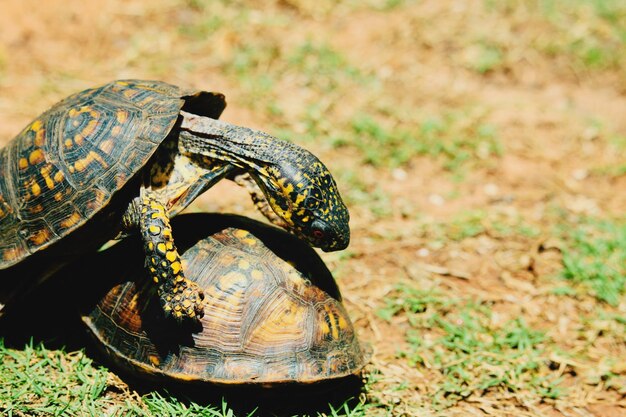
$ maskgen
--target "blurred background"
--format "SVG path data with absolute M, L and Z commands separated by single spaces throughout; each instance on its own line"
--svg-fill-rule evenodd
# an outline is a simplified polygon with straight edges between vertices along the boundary
M 626 416 L 626 221 L 626 3 L 620 0 L 344 0 L 206 1 L 198 0 L 50 1 L 4 0 L 0 4 L 0 144 L 5 144 L 38 114 L 68 94 L 121 78 L 156 79 L 187 87 L 223 92 L 229 104 L 221 119 L 263 130 L 312 150 L 332 171 L 352 215 L 353 240 L 347 251 L 322 255 L 335 274 L 361 338 L 374 347 L 370 373 L 362 399 L 336 415 L 436 415 Z M 190 210 L 235 212 L 258 218 L 244 190 L 222 182 L 199 199 Z M 119 401 L 149 414 L 154 401 L 133 393 Z M 0 401 L 18 401 L 9 394 L 24 385 L 4 374 Z M 112 401 L 104 393 L 92 400 L 97 408 Z M 81 400 L 68 393 L 72 407 L 83 411 Z M 88 383 L 68 376 L 66 386 Z M 1 366 L 19 366 L 6 359 Z M 46 378 L 58 378 L 50 368 Z

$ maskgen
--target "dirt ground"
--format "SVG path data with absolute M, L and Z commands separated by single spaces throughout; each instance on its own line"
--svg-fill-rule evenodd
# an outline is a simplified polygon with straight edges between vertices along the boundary
M 335 175 L 351 211 L 352 242 L 347 252 L 321 254 L 335 273 L 360 337 L 374 349 L 370 369 L 377 377 L 367 386 L 372 415 L 415 415 L 626 416 L 625 390 L 582 381 L 582 371 L 604 356 L 626 358 L 626 341 L 615 338 L 586 352 L 584 365 L 551 357 L 569 392 L 557 398 L 522 396 L 500 389 L 476 391 L 435 411 L 427 404 L 440 375 L 435 364 L 410 362 L 401 352 L 411 352 L 412 314 L 400 312 L 385 320 L 377 311 L 401 300 L 397 286 L 437 287 L 451 297 L 473 297 L 488 304 L 499 324 L 521 316 L 529 327 L 542 331 L 563 351 L 577 351 L 583 312 L 599 307 L 626 317 L 626 300 L 621 292 L 617 303 L 608 307 L 584 292 L 565 298 L 550 292 L 564 283 L 556 278 L 562 269 L 562 238 L 554 234 L 558 224 L 574 230 L 584 218 L 608 219 L 622 225 L 625 205 L 626 74 L 619 57 L 602 66 L 585 65 L 575 53 L 581 44 L 571 41 L 571 36 L 609 42 L 611 26 L 602 26 L 587 8 L 564 7 L 563 20 L 544 18 L 535 1 L 506 1 L 499 8 L 479 1 L 311 2 L 301 0 L 251 2 L 215 3 L 209 7 L 198 1 L 112 1 L 108 2 L 5 0 L 0 6 L 0 139 L 3 145 L 40 112 L 72 92 L 121 78 L 147 78 L 226 93 L 229 105 L 222 119 L 272 132 L 289 131 L 291 139 L 317 154 Z M 482 125 L 492 128 L 501 150 L 470 145 L 451 151 L 471 154 L 458 168 L 447 165 L 454 156 L 414 151 L 398 163 L 385 155 L 406 145 L 394 139 L 402 132 L 413 132 L 429 118 L 455 114 L 441 135 L 446 140 L 477 136 Z M 244 191 L 225 181 L 203 195 L 190 210 L 236 212 L 260 219 Z M 351 129 L 354 115 L 371 114 L 389 135 L 367 142 Z M 316 55 L 298 60 L 289 52 L 305 44 L 327 46 L 334 54 L 312 48 Z M 617 57 L 626 53 L 623 42 L 610 49 Z M 519 233 L 520 224 L 532 227 L 537 233 Z M 329 60 L 322 70 L 308 59 Z M 357 69 L 366 81 L 356 81 L 351 69 Z M 364 157 L 368 147 L 380 160 Z M 502 233 L 500 223 L 513 230 Z M 335 132 L 346 138 L 334 141 Z

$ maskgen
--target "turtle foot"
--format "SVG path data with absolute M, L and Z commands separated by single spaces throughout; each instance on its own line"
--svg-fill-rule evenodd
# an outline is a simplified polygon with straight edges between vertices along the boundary
M 159 287 L 158 294 L 166 319 L 172 319 L 177 322 L 190 321 L 188 320 L 197 321 L 204 316 L 204 294 L 197 284 L 179 275 L 173 281 L 172 285 L 165 284 Z

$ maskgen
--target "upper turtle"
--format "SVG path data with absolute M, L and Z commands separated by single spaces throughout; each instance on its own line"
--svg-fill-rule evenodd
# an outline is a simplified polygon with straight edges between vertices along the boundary
M 186 279 L 168 220 L 187 206 L 197 196 L 223 178 L 232 179 L 250 188 L 255 203 L 267 217 L 309 243 L 325 250 L 341 250 L 349 243 L 348 211 L 340 197 L 334 180 L 322 162 L 303 148 L 258 131 L 217 120 L 226 106 L 223 94 L 184 89 L 158 81 L 120 80 L 75 94 L 53 106 L 33 121 L 0 152 L 0 270 L 21 262 L 34 254 L 48 256 L 46 262 L 32 261 L 33 266 L 45 269 L 48 261 L 57 261 L 96 249 L 109 240 L 123 234 L 136 232 L 143 237 L 146 268 L 157 287 L 163 309 L 177 319 L 192 318 L 203 313 L 201 305 L 202 294 L 194 284 Z

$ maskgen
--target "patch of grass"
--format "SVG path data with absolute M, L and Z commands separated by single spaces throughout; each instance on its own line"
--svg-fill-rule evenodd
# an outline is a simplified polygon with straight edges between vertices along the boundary
M 626 164 L 609 165 L 596 168 L 593 172 L 597 174 L 614 178 L 619 177 L 626 175 Z
M 576 227 L 566 226 L 561 232 L 567 242 L 563 252 L 563 268 L 562 276 L 566 279 L 591 291 L 595 297 L 614 306 L 621 302 L 626 291 L 626 222 L 618 222 L 606 220 L 596 220 L 590 219 L 580 223 Z
M 481 74 L 485 74 L 501 67 L 504 62 L 504 52 L 500 46 L 484 40 L 483 41 L 477 42 L 469 49 L 469 64 L 470 68 Z
M 545 334 L 528 326 L 521 317 L 498 324 L 489 303 L 478 299 L 449 297 L 436 289 L 423 290 L 407 285 L 399 285 L 393 295 L 387 299 L 387 306 L 377 311 L 380 317 L 389 320 L 398 315 L 405 315 L 411 329 L 405 334 L 411 349 L 401 354 L 413 366 L 423 367 L 434 372 L 432 383 L 428 385 L 428 394 L 437 408 L 445 408 L 473 395 L 483 395 L 488 392 L 529 399 L 533 401 L 556 398 L 564 394 L 559 379 L 550 373 L 545 346 L 547 340 Z
M 480 210 L 476 211 L 468 211 L 461 214 L 447 223 L 437 225 L 444 228 L 443 233 L 447 238 L 453 241 L 461 241 L 467 238 L 474 237 L 486 232 L 488 227 L 486 222 L 488 215 L 483 211 Z
M 444 243 L 449 241 L 458 242 L 484 234 L 496 237 L 509 237 L 514 236 L 533 237 L 537 237 L 540 233 L 539 229 L 535 226 L 526 222 L 523 218 L 502 213 L 494 212 L 488 212 L 484 210 L 468 210 L 459 214 L 447 221 L 439 223 L 427 222 L 422 227 L 422 233 L 427 236 L 432 240 L 436 240 Z
M 142 397 L 148 412 L 143 415 L 150 416 L 164 416 L 215 417 L 237 417 L 233 409 L 229 407 L 226 401 L 222 399 L 221 407 L 205 406 L 201 406 L 192 402 L 190 403 L 183 403 L 172 397 L 166 397 L 154 392 Z M 244 414 L 239 414 L 240 416 L 253 417 L 256 415 L 256 411 Z
M 369 407 L 361 401 L 357 402 L 355 405 L 351 405 L 351 400 L 348 400 L 336 408 L 330 404 L 330 411 L 328 416 L 335 417 L 364 417 L 368 415 L 367 411 Z M 318 417 L 325 417 L 325 414 L 318 413 Z
M 91 360 L 81 352 L 65 352 L 57 350 L 48 350 L 42 345 L 27 344 L 23 350 L 7 349 L 0 338 L 0 408 L 10 415 L 40 415 L 99 415 L 98 410 L 104 410 L 112 406 L 112 402 L 108 399 L 107 390 L 110 386 L 106 369 L 94 366 Z
M 365 1 L 361 0 L 360 1 L 352 0 L 349 3 L 356 8 L 363 8 L 364 6 L 375 10 L 384 11 L 389 11 L 403 6 L 411 3 L 416 1 L 414 0 L 369 0 Z
M 67 416 L 81 415 L 102 416 L 100 415 L 151 417 L 155 416 L 250 417 L 260 415 L 257 410 L 243 413 L 237 412 L 223 399 L 219 405 L 201 405 L 191 401 L 182 401 L 173 396 L 163 395 L 158 392 L 150 392 L 141 397 L 131 391 L 104 367 L 98 366 L 81 351 L 68 352 L 61 350 L 47 350 L 43 344 L 28 344 L 22 349 L 7 348 L 0 337 L 0 409 L 8 416 L 34 415 Z M 328 404 L 330 414 L 315 412 L 315 416 L 330 415 L 335 416 L 358 417 L 365 416 L 368 405 L 361 401 L 347 400 L 339 405 Z
M 555 44 L 557 50 L 561 49 L 573 55 L 588 68 L 601 68 L 614 67 L 623 61 L 623 49 L 626 44 L 626 7 L 622 1 L 616 0 L 579 0 L 575 1 L 555 0 L 544 0 L 542 4 L 543 8 L 550 20 L 555 26 L 564 31 L 566 35 L 561 44 Z M 576 21 L 577 25 L 571 26 L 572 20 Z
M 626 175 L 626 164 L 620 156 L 623 155 L 626 150 L 626 136 L 613 133 L 609 133 L 607 140 L 607 152 L 611 153 L 617 157 L 615 162 L 606 162 L 599 166 L 592 168 L 591 172 L 596 175 L 606 176 L 615 178 Z
M 581 317 L 581 322 L 576 339 L 580 341 L 571 356 L 575 355 L 576 359 L 589 365 L 580 368 L 581 376 L 587 384 L 601 386 L 608 390 L 614 390 L 622 395 L 626 394 L 626 377 L 624 357 L 625 350 L 623 344 L 626 339 L 626 317 L 610 307 L 597 305 L 590 313 Z M 598 346 L 605 346 L 606 350 L 599 355 L 596 350 Z
M 394 127 L 391 120 L 384 121 L 367 114 L 356 114 L 351 121 L 351 130 L 343 140 L 340 145 L 348 144 L 357 148 L 362 154 L 363 161 L 377 167 L 397 167 L 408 163 L 417 156 L 427 156 L 440 160 L 444 168 L 453 172 L 457 172 L 470 163 L 502 155 L 504 149 L 497 138 L 495 127 L 482 121 L 482 116 L 471 112 L 450 112 L 440 117 L 425 118 L 413 127 Z
M 287 64 L 291 71 L 297 71 L 301 76 L 304 75 L 304 86 L 312 88 L 321 93 L 329 93 L 341 86 L 345 86 L 345 80 L 351 80 L 364 81 L 366 77 L 359 69 L 351 65 L 347 59 L 339 52 L 326 43 L 319 43 L 308 40 L 300 45 L 287 56 Z
M 202 16 L 202 18 L 198 18 L 191 22 L 180 26 L 179 29 L 180 34 L 193 40 L 201 40 L 206 39 L 212 35 L 226 23 L 225 20 L 216 14 L 212 14 L 209 16 Z
M 318 0 L 314 1 L 306 0 L 290 0 L 288 3 L 289 9 L 294 10 L 302 16 L 308 16 L 325 17 L 340 10 L 349 10 L 353 12 L 366 10 L 373 11 L 387 12 L 414 2 L 417 0 L 345 0 L 340 2 L 333 0 Z
M 343 170 L 339 172 L 339 182 L 346 185 L 340 188 L 348 206 L 356 206 L 367 207 L 372 214 L 377 219 L 381 219 L 392 215 L 392 204 L 389 196 L 381 185 L 367 181 L 358 172 L 351 170 Z
M 571 66 L 579 70 L 601 70 L 622 68 L 625 62 L 624 53 L 626 46 L 626 4 L 620 0 L 582 0 L 494 1 L 488 0 L 486 4 L 488 9 L 497 11 L 509 17 L 514 16 L 525 20 L 528 31 L 536 31 L 539 27 L 543 31 L 551 31 L 551 36 L 534 36 L 529 33 L 527 39 L 540 51 L 549 56 L 560 60 L 565 58 Z
M 222 64 L 224 73 L 233 74 L 243 92 L 244 102 L 249 108 L 257 110 L 261 102 L 264 107 L 259 109 L 273 116 L 280 116 L 281 121 L 276 121 L 275 133 L 279 133 L 281 138 L 306 142 L 317 141 L 321 137 L 332 143 L 341 122 L 331 116 L 333 107 L 339 105 L 353 89 L 366 86 L 375 79 L 351 63 L 346 56 L 326 42 L 306 40 L 292 47 L 278 47 L 275 41 L 261 37 L 253 37 L 251 41 L 233 49 L 232 57 Z M 284 105 L 275 99 L 283 88 L 297 89 L 298 93 L 306 92 L 296 106 L 285 112 Z M 283 128 L 290 125 L 291 130 Z
M 274 91 L 276 87 L 276 74 L 270 71 L 265 72 L 260 70 L 262 68 L 268 68 L 274 65 L 274 62 L 280 59 L 280 52 L 273 44 L 260 44 L 256 45 L 245 45 L 235 50 L 228 70 L 235 75 L 242 89 L 246 92 L 243 101 L 248 107 L 255 110 L 259 109 L 259 106 L 265 106 L 261 109 L 271 113 L 281 113 L 282 111 L 276 103 L 274 99 Z
M 617 150 L 626 150 L 626 136 L 620 135 L 612 135 L 609 140 L 611 141 L 609 142 L 615 146 Z

